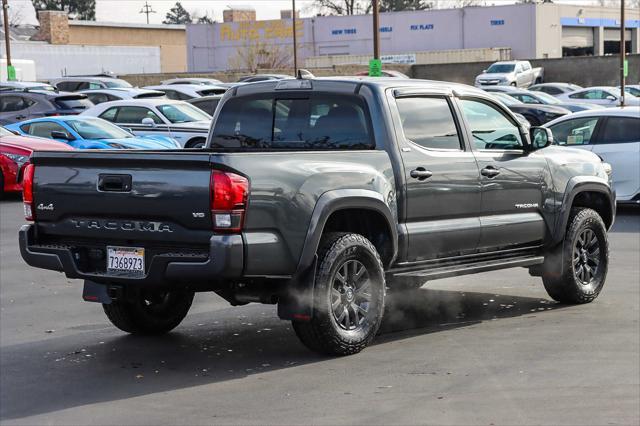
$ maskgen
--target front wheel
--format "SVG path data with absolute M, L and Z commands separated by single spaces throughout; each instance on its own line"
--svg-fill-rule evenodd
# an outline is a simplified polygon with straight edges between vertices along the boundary
M 559 302 L 574 304 L 589 303 L 597 298 L 604 285 L 608 269 L 609 249 L 605 225 L 597 212 L 587 208 L 574 208 L 571 212 L 563 244 L 552 254 L 545 261 L 546 266 L 543 275 L 543 283 L 550 297 Z
M 194 292 L 162 291 L 141 291 L 125 300 L 116 300 L 109 304 L 103 304 L 103 308 L 108 318 L 115 326 L 123 331 L 133 334 L 146 335 L 155 335 L 167 333 L 179 325 L 186 316 L 191 306 L 194 296 Z
M 343 233 L 331 233 L 324 237 L 320 245 L 314 297 L 314 314 L 309 322 L 293 321 L 293 327 L 300 340 L 310 349 L 324 354 L 335 355 L 348 355 L 358 353 L 373 340 L 381 323 L 384 311 L 385 293 L 384 268 L 376 249 L 369 240 L 359 234 Z

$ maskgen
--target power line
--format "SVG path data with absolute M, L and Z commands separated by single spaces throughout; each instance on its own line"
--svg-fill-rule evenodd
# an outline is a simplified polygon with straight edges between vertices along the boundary
M 147 1 L 145 1 L 145 4 L 139 12 L 139 13 L 143 13 L 146 14 L 146 19 L 148 25 L 149 23 L 149 15 L 152 13 L 157 13 L 156 11 L 151 8 L 153 7 L 149 5 Z

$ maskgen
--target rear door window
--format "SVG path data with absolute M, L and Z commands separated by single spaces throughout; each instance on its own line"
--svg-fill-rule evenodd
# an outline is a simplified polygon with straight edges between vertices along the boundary
M 84 97 L 61 97 L 55 99 L 55 103 L 63 109 L 84 110 L 90 108 L 94 105 L 88 98 L 83 96 Z
M 405 138 L 425 148 L 432 149 L 442 149 L 461 150 L 461 142 L 451 108 L 447 100 L 442 97 L 411 97 L 397 99 L 397 103 Z
M 56 88 L 61 91 L 70 91 L 72 92 L 78 90 L 78 86 L 79 82 L 75 81 L 63 81 L 56 84 Z
M 64 133 L 69 135 L 69 132 L 62 126 L 56 123 L 48 121 L 44 121 L 40 122 L 36 122 L 25 125 L 20 128 L 30 135 L 40 137 L 47 138 L 51 138 L 51 133 L 55 131 Z
M 594 133 L 598 121 L 598 117 L 589 117 L 585 118 L 580 118 L 563 121 L 550 127 L 554 137 L 555 142 L 559 145 L 585 145 L 589 144 Z
M 125 106 L 123 107 L 119 107 L 115 118 L 115 122 L 119 123 L 136 124 L 141 124 L 144 118 L 152 118 L 155 124 L 164 124 L 161 118 L 156 114 L 148 108 L 142 107 Z M 106 111 L 105 114 L 108 112 L 110 111 Z
M 17 96 L 3 95 L 0 99 L 0 112 L 15 112 L 25 110 L 35 102 L 21 96 Z
M 552 95 L 556 95 L 561 94 L 564 92 L 562 90 L 555 87 L 541 87 L 539 90 L 543 92 Z
M 640 118 L 626 117 L 609 117 L 606 121 L 600 137 L 596 143 L 601 144 L 630 143 L 640 142 Z
M 371 149 L 375 148 L 368 111 L 364 102 L 360 97 L 351 95 L 314 94 L 307 97 L 268 96 L 235 98 L 228 101 L 223 105 L 211 138 L 213 148 L 250 149 L 343 150 Z

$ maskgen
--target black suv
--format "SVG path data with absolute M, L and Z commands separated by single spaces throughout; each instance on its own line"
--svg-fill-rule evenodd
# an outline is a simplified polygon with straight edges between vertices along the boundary
M 86 95 L 63 92 L 57 92 L 41 90 L 19 90 L 3 90 L 0 99 L 0 124 L 5 125 L 29 119 L 49 116 L 78 114 L 94 105 L 88 98 Z

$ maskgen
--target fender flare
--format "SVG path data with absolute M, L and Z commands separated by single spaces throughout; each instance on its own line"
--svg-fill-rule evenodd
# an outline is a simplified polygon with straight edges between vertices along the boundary
M 554 232 L 553 243 L 559 243 L 563 241 L 565 232 L 567 226 L 572 205 L 575 198 L 579 193 L 586 192 L 596 192 L 604 194 L 608 200 L 612 215 L 612 220 L 615 215 L 616 208 L 615 203 L 615 193 L 607 182 L 599 178 L 577 176 L 570 179 L 567 184 L 563 198 L 561 209 L 559 213 Z
M 324 228 L 329 217 L 336 211 L 347 209 L 360 209 L 369 210 L 379 213 L 384 217 L 391 234 L 392 252 L 392 262 L 397 254 L 398 248 L 398 239 L 395 216 L 384 200 L 383 195 L 375 191 L 363 189 L 340 189 L 326 192 L 320 196 L 312 213 L 297 269 L 292 278 L 285 287 L 278 304 L 278 314 L 281 319 L 302 320 L 310 320 L 313 313 L 313 299 L 315 284 L 315 273 L 317 261 L 317 251 Z

